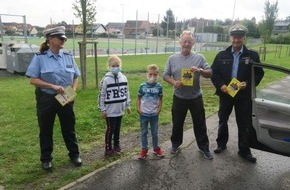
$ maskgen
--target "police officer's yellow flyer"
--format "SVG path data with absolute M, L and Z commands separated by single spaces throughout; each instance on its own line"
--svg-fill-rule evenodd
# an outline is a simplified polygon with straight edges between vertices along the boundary
M 64 90 L 64 92 L 62 93 L 57 94 L 55 97 L 59 102 L 62 106 L 63 106 L 71 101 L 75 98 L 76 94 L 74 90 L 73 90 L 71 86 L 67 86 Z
M 235 78 L 233 78 L 230 83 L 229 83 L 227 87 L 227 91 L 230 96 L 234 97 L 240 89 L 240 86 L 241 82 Z

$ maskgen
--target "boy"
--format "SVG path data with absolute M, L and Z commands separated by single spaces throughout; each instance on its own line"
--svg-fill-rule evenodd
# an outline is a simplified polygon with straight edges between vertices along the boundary
M 138 159 L 145 159 L 147 155 L 148 151 L 148 141 L 147 137 L 148 131 L 148 124 L 150 123 L 152 139 L 153 150 L 156 155 L 161 158 L 164 157 L 163 153 L 158 145 L 158 116 L 161 110 L 162 104 L 162 97 L 163 95 L 162 90 L 162 86 L 157 80 L 159 73 L 159 69 L 156 64 L 152 64 L 147 67 L 147 82 L 143 82 L 140 86 L 138 92 L 138 97 L 136 102 L 137 108 L 137 112 L 139 113 L 140 117 L 141 137 L 142 149 L 139 155 Z
M 109 57 L 108 62 L 109 72 L 106 73 L 104 77 L 101 81 L 100 93 L 98 99 L 98 107 L 102 113 L 101 118 L 106 119 L 107 127 L 105 139 L 105 157 L 109 157 L 116 156 L 120 155 L 121 149 L 119 143 L 120 130 L 122 117 L 123 113 L 126 108 L 129 115 L 131 113 L 130 104 L 130 97 L 129 93 L 128 82 L 126 76 L 120 72 L 122 65 L 121 59 L 117 56 L 113 56 Z M 112 150 L 112 138 L 113 136 L 114 146 Z

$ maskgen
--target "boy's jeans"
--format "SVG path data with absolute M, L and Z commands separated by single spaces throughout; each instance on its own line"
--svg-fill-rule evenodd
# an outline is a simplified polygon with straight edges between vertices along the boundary
M 148 149 L 148 140 L 147 136 L 148 132 L 148 124 L 150 123 L 151 132 L 152 138 L 152 145 L 154 149 L 157 148 L 158 144 L 158 114 L 144 114 L 140 116 L 141 137 L 142 148 L 144 149 Z

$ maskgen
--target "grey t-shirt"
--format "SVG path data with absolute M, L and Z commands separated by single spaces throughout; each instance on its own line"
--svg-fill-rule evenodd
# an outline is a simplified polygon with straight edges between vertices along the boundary
M 206 69 L 210 69 L 206 60 L 204 56 L 201 54 L 194 52 L 187 56 L 184 56 L 180 53 L 175 54 L 170 56 L 166 64 L 165 69 L 163 73 L 163 79 L 168 78 L 166 77 L 171 77 L 175 80 L 180 80 L 181 82 L 181 72 L 182 68 L 186 68 L 188 69 L 192 67 L 192 66 L 196 66 L 199 68 Z M 202 95 L 202 93 L 200 85 L 200 73 L 196 72 L 195 71 L 193 78 L 193 86 L 184 86 L 180 88 L 175 88 L 174 86 L 174 93 L 177 97 L 185 99 L 193 99 L 198 97 Z

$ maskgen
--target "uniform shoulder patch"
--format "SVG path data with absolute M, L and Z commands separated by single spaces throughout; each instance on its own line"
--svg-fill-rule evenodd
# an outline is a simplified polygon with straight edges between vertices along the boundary
M 68 52 L 62 52 L 66 55 L 71 55 L 72 57 L 72 53 Z
M 38 52 L 37 51 L 36 55 L 44 55 L 48 53 L 46 52 L 42 52 L 44 53 Z

